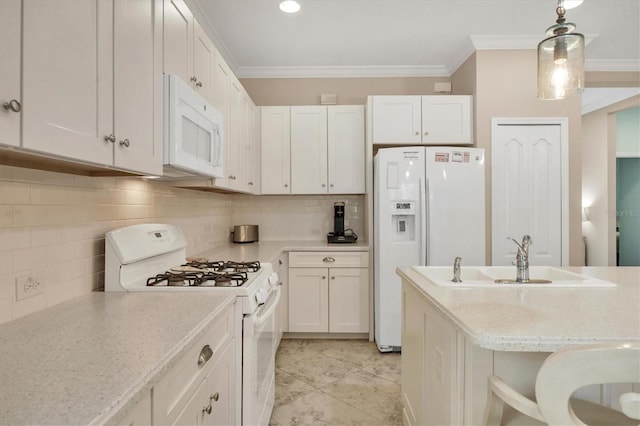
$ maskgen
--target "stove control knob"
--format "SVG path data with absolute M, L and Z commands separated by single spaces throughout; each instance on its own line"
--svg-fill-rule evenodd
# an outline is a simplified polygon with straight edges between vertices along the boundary
M 279 278 L 276 272 L 272 272 L 268 279 L 271 286 L 278 284 Z
M 267 299 L 267 293 L 265 289 L 261 289 L 256 292 L 255 298 L 258 305 L 261 305 L 265 303 Z

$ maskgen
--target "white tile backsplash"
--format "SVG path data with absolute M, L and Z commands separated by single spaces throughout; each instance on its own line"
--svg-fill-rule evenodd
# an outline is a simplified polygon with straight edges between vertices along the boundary
M 104 234 L 110 230 L 139 223 L 169 223 L 183 228 L 188 244 L 187 255 L 192 255 L 228 242 L 234 224 L 259 224 L 261 240 L 324 240 L 333 227 L 333 202 L 346 201 L 346 227 L 363 236 L 363 218 L 364 196 L 257 196 L 214 193 L 175 188 L 166 183 L 132 177 L 93 177 L 72 175 L 0 165 L 0 324 L 96 290 L 104 287 Z M 45 293 L 16 301 L 16 278 L 35 273 L 45 281 Z

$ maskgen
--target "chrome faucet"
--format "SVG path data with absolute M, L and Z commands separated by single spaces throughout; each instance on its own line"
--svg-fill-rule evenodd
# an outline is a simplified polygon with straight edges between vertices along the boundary
M 533 243 L 529 235 L 524 235 L 521 243 L 510 237 L 506 238 L 511 240 L 515 243 L 518 248 L 518 252 L 516 256 L 517 276 L 515 281 L 519 283 L 529 283 L 529 269 L 528 252 L 529 246 Z
M 458 283 L 462 282 L 461 278 L 460 280 L 461 264 L 462 258 L 457 256 L 454 260 L 453 271 L 454 276 L 451 282 Z

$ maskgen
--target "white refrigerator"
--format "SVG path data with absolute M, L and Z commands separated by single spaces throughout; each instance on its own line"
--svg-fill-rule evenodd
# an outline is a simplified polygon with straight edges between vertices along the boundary
M 451 266 L 453 275 L 453 265 L 455 257 L 462 257 L 462 267 L 485 265 L 485 203 L 484 150 L 475 148 L 449 147 L 398 147 L 379 149 L 374 158 L 374 325 L 376 344 L 381 352 L 398 351 L 401 346 L 401 281 L 395 271 L 397 267 L 424 265 L 433 266 Z

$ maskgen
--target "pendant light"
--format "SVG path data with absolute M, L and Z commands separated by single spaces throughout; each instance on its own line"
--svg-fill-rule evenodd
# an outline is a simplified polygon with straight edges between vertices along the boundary
M 558 0 L 556 11 L 558 17 L 555 24 L 547 29 L 546 33 L 548 37 L 540 42 L 537 49 L 538 55 L 538 99 L 557 100 L 582 92 L 584 85 L 584 38 L 582 34 L 573 32 L 576 26 L 572 23 L 565 22 L 565 13 L 564 0 Z

